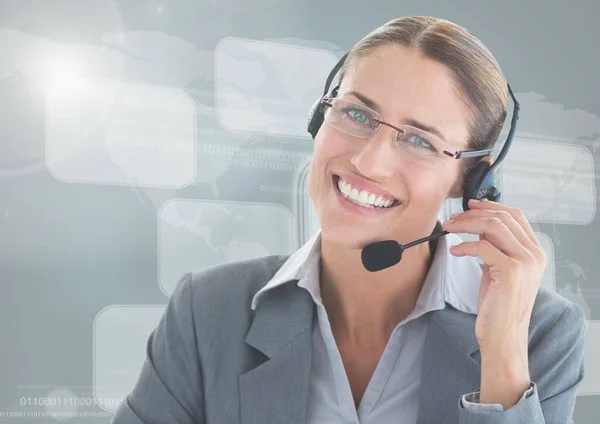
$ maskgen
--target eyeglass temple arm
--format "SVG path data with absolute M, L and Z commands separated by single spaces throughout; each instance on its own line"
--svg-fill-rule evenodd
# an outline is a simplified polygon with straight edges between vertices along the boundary
M 492 151 L 492 149 L 485 149 L 481 150 L 458 151 L 454 153 L 444 150 L 443 153 L 450 157 L 457 159 L 464 158 L 484 156 L 489 155 Z

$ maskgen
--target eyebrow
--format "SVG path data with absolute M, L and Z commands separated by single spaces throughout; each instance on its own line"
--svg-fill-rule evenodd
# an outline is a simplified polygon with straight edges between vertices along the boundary
M 434 134 L 447 143 L 442 133 L 435 128 L 431 126 L 414 119 L 409 118 L 405 120 L 405 124 L 415 127 L 430 133 Z M 379 106 L 376 102 L 364 95 L 355 91 L 351 91 L 346 94 L 352 95 L 357 98 L 368 107 L 380 113 L 382 112 Z

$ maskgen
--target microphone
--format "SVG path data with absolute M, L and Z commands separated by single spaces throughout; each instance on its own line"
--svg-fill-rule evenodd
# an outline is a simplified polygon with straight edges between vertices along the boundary
M 406 249 L 414 246 L 440 237 L 450 233 L 447 231 L 444 231 L 419 239 L 403 245 L 394 240 L 387 240 L 379 241 L 368 244 L 362 249 L 361 256 L 363 266 L 370 272 L 380 271 L 395 265 L 401 261 L 402 255 Z

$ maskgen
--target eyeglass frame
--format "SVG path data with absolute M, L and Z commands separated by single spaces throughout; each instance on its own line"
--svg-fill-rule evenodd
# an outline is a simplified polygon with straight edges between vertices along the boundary
M 465 158 L 480 157 L 490 155 L 494 149 L 481 149 L 479 150 L 457 150 L 453 153 L 447 150 L 443 150 L 442 153 L 451 158 L 458 159 Z M 373 134 L 377 133 L 381 127 L 381 125 L 385 125 L 399 132 L 405 132 L 401 128 L 377 118 L 376 117 L 381 117 L 381 114 L 364 105 L 345 99 L 340 99 L 358 106 L 370 112 L 375 116 L 375 121 L 380 125 Z M 321 105 L 333 108 L 333 104 L 331 102 L 337 95 L 339 89 L 339 85 L 332 90 L 332 95 L 322 97 L 321 101 Z M 442 143 L 450 147 L 448 143 L 431 133 L 422 129 L 416 128 L 419 130 L 437 139 Z M 402 125 L 404 126 L 413 127 L 409 125 Z
M 493 181 L 494 170 L 502 163 L 510 150 L 513 142 L 518 120 L 520 116 L 520 104 L 515 96 L 510 83 L 506 82 L 508 93 L 513 102 L 513 110 L 508 133 L 502 147 L 495 160 L 478 174 L 478 182 L 475 186 L 480 188 L 483 181 L 489 180 Z M 326 96 L 335 77 L 347 59 L 349 52 L 346 52 L 343 56 L 336 64 L 329 74 L 326 80 L 321 98 Z M 322 116 L 323 109 L 319 101 L 318 108 L 321 113 L 317 114 L 312 111 L 309 119 L 308 130 L 313 138 L 324 120 L 317 117 Z M 462 202 L 464 210 L 469 210 L 466 200 Z

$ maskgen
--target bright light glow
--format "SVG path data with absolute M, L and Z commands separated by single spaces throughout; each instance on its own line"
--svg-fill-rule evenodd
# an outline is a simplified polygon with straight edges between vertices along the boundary
M 40 66 L 38 69 L 39 80 L 44 90 L 51 91 L 56 95 L 68 95 L 78 92 L 85 83 L 83 79 L 82 68 L 80 62 L 74 58 L 67 55 L 57 55 L 49 56 L 44 58 L 40 62 Z

